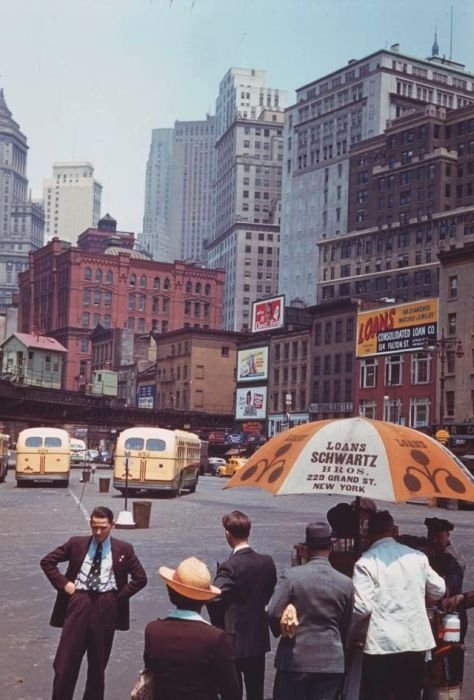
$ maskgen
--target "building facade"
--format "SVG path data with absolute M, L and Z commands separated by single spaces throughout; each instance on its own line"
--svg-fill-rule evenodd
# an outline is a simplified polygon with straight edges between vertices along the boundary
M 78 248 L 56 238 L 30 256 L 28 270 L 21 275 L 20 286 L 19 329 L 25 332 L 44 332 L 60 341 L 68 349 L 64 377 L 64 388 L 75 389 L 81 376 L 90 382 L 91 346 L 90 335 L 99 323 L 105 328 L 126 328 L 139 335 L 153 331 L 161 334 L 184 327 L 221 328 L 221 323 L 224 274 L 222 270 L 210 270 L 180 262 L 172 263 L 159 263 L 127 246 L 133 243 L 133 234 L 123 233 L 123 246 L 120 232 L 112 231 L 110 217 L 99 223 L 99 228 L 87 231 L 80 236 Z
M 213 219 L 213 190 L 215 166 L 215 117 L 207 115 L 206 120 L 190 121 L 176 121 L 174 127 L 170 206 L 169 211 L 169 229 L 172 260 L 206 263 L 207 259 L 205 247 L 212 233 Z
M 442 107 L 429 106 L 390 122 L 384 134 L 356 145 L 350 155 L 350 191 L 348 212 L 349 232 L 320 242 L 320 272 L 317 294 L 322 301 L 348 295 L 355 295 L 371 299 L 389 298 L 399 302 L 437 296 L 439 292 L 439 263 L 436 252 L 458 247 L 474 239 L 474 105 L 449 111 Z
M 398 44 L 388 50 L 382 50 L 358 60 L 350 60 L 347 66 L 299 88 L 296 92 L 296 103 L 286 111 L 285 128 L 279 287 L 279 292 L 285 294 L 289 304 L 293 298 L 300 298 L 310 305 L 316 303 L 319 262 L 318 242 L 345 234 L 350 230 L 349 211 L 349 152 L 352 147 L 383 132 L 388 122 L 426 104 L 453 109 L 474 103 L 474 79 L 462 65 L 438 56 L 437 47 L 433 47 L 433 55 L 425 61 L 401 54 Z
M 143 221 L 143 230 L 139 237 L 139 243 L 150 254 L 155 261 L 171 262 L 171 254 L 169 228 L 169 224 L 171 201 L 171 170 L 172 166 L 174 130 L 169 128 L 152 129 L 152 137 L 146 169 L 144 214 Z
M 58 341 L 53 338 L 39 335 L 15 332 L 1 344 L 2 354 L 2 375 L 11 381 L 30 385 L 57 389 L 61 388 L 64 357 L 68 351 Z
M 3 92 L 0 88 L 0 259 L 0 311 L 5 312 L 6 308 L 11 305 L 18 288 L 17 275 L 28 267 L 28 252 L 40 248 L 43 243 L 44 218 L 42 208 L 29 200 L 26 171 L 27 159 L 27 140 L 6 104 Z
M 43 180 L 43 199 L 45 219 L 45 229 L 46 239 L 50 240 L 55 236 L 60 235 L 62 239 L 75 245 L 78 237 L 85 229 L 96 227 L 101 216 L 101 202 L 102 186 L 94 177 L 94 169 L 91 163 L 85 161 L 77 162 L 68 162 L 54 163 L 52 177 Z
M 228 330 L 242 330 L 250 327 L 251 304 L 255 299 L 275 294 L 278 284 L 278 262 L 280 231 L 280 205 L 282 150 L 283 112 L 264 110 L 258 119 L 236 119 L 216 143 L 215 215 L 213 238 L 208 245 L 208 260 L 210 267 L 226 269 L 226 281 L 223 306 L 223 326 Z

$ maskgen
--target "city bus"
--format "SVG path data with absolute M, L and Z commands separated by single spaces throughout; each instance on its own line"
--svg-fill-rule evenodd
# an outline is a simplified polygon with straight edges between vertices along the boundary
M 114 458 L 114 471 L 113 486 L 124 495 L 126 487 L 126 469 L 128 465 L 128 494 L 132 495 L 143 489 L 150 491 L 166 491 L 175 496 L 180 496 L 183 489 L 194 492 L 198 483 L 201 453 L 201 442 L 198 436 L 190 432 L 157 428 L 136 427 L 122 431 L 117 440 Z
M 67 487 L 69 483 L 70 467 L 70 440 L 68 432 L 59 428 L 39 427 L 26 429 L 19 433 L 16 445 L 16 476 L 17 486 L 20 487 L 35 483 L 56 485 L 60 487 Z
M 4 434 L 0 434 L 0 483 L 5 481 L 8 469 L 9 445 L 9 435 Z

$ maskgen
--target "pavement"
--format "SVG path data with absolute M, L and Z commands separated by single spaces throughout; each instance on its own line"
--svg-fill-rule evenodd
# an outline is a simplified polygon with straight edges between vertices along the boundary
M 105 700 L 127 700 L 142 665 L 143 631 L 148 620 L 166 615 L 170 607 L 165 587 L 156 572 L 161 564 L 174 566 L 187 556 L 194 555 L 203 559 L 214 573 L 216 561 L 226 559 L 229 553 L 221 523 L 222 516 L 234 508 L 247 512 L 253 521 L 251 542 L 255 549 L 273 555 L 279 572 L 290 565 L 293 544 L 303 540 L 306 523 L 324 517 L 330 507 L 346 499 L 321 495 L 275 497 L 258 489 L 223 489 L 224 480 L 208 476 L 201 478 L 195 494 L 186 494 L 179 499 L 146 496 L 129 501 L 129 511 L 133 510 L 133 502 L 151 500 L 150 528 L 115 531 L 115 535 L 132 543 L 149 576 L 149 585 L 131 600 L 131 631 L 117 633 L 107 673 Z M 69 490 L 47 487 L 16 489 L 13 472 L 9 471 L 6 482 L 0 485 L 0 540 L 3 564 L 1 580 L 0 619 L 0 700 L 49 700 L 51 691 L 52 665 L 60 631 L 48 625 L 55 593 L 39 567 L 40 557 L 75 534 L 88 534 L 88 515 L 94 506 L 102 504 L 111 507 L 115 514 L 124 509 L 124 499 L 111 487 L 109 493 L 99 493 L 99 479 L 111 477 L 110 470 L 97 470 L 92 483 L 80 484 L 81 470 L 72 470 Z M 391 510 L 402 534 L 425 535 L 424 518 L 430 516 L 447 517 L 455 523 L 453 541 L 467 561 L 465 590 L 474 590 L 474 510 L 446 511 L 420 504 L 378 504 Z M 462 700 L 474 700 L 474 666 L 470 639 L 474 637 L 467 632 L 466 676 Z M 266 697 L 271 698 L 274 673 L 273 657 L 277 642 L 273 639 L 271 653 L 267 655 Z M 75 696 L 81 698 L 84 674 L 82 670 Z

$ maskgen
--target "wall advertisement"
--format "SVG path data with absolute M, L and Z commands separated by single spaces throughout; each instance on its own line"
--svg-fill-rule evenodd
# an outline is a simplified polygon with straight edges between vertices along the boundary
M 357 317 L 357 329 L 356 356 L 360 358 L 370 356 L 388 354 L 395 354 L 425 349 L 436 342 L 438 325 L 438 301 L 435 297 L 407 303 L 384 307 L 359 313 Z
M 246 382 L 256 380 L 263 380 L 268 378 L 268 347 L 260 347 L 258 348 L 246 349 L 238 351 L 237 362 L 237 382 Z
M 283 327 L 284 323 L 284 295 L 258 301 L 253 303 L 252 312 L 252 323 L 251 330 L 253 333 L 262 331 L 266 331 Z
M 262 420 L 266 418 L 267 406 L 267 386 L 259 386 L 257 387 L 238 387 L 236 391 L 236 420 L 244 420 L 250 418 L 258 419 Z

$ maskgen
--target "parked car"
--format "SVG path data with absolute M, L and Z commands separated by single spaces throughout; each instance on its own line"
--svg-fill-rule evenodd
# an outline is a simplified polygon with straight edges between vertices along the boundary
M 113 452 L 106 450 L 102 450 L 104 451 L 99 452 L 95 460 L 98 468 L 108 468 L 112 466 L 113 460 Z
M 86 455 L 86 461 L 89 463 L 94 463 L 96 462 L 99 455 L 99 451 L 95 449 L 88 449 Z
M 226 460 L 219 457 L 210 457 L 207 462 L 207 466 L 204 473 L 209 475 L 216 476 L 219 467 L 226 464 Z
M 232 477 L 239 469 L 243 467 L 247 460 L 246 458 L 236 457 L 231 457 L 226 463 L 218 468 L 218 477 Z

